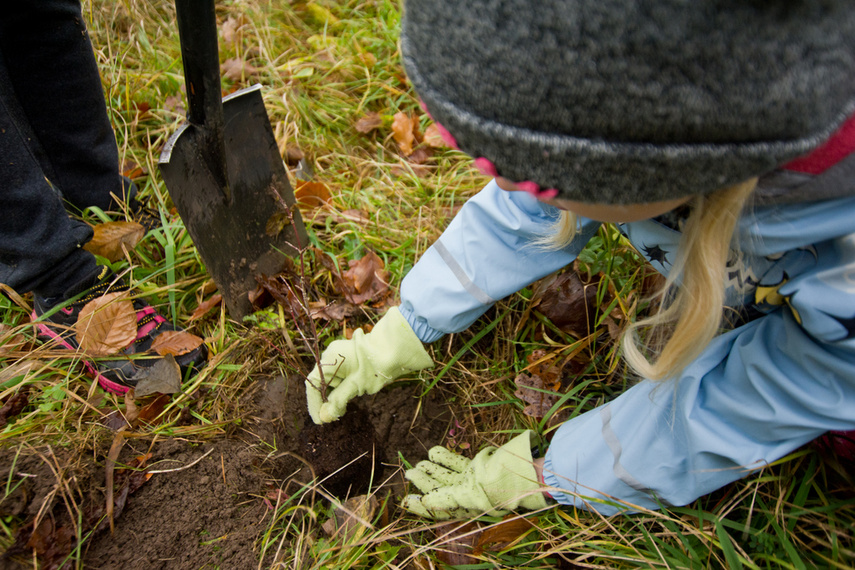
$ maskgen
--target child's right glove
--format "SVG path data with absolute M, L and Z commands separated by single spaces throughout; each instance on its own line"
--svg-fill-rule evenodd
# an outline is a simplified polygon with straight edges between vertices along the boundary
M 345 413 L 348 402 L 357 396 L 376 393 L 391 382 L 407 373 L 431 367 L 433 362 L 420 341 L 397 308 L 393 307 L 378 321 L 370 333 L 365 334 L 361 329 L 356 330 L 350 340 L 335 340 L 322 354 L 320 360 L 308 376 L 306 382 L 306 393 L 308 409 L 315 424 L 322 424 L 337 420 Z M 326 385 L 326 402 L 322 396 L 322 386 L 319 366 L 323 366 L 324 378 Z
M 484 515 L 502 516 L 510 511 L 519 508 L 530 510 L 545 508 L 547 504 L 534 468 L 531 452 L 531 437 L 534 432 L 527 430 L 500 448 L 488 447 L 481 451 L 471 460 L 439 446 L 429 449 L 429 461 L 422 461 L 405 473 L 405 477 L 421 491 L 424 495 L 408 495 L 401 502 L 405 509 L 418 515 L 434 519 L 469 518 Z

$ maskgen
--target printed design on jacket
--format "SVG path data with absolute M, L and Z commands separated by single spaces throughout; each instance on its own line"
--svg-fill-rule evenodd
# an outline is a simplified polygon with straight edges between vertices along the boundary
M 658 245 L 649 246 L 643 243 L 643 253 L 646 258 L 651 261 L 655 261 L 659 263 L 664 267 L 666 264 L 671 265 L 671 262 L 667 258 L 667 252 Z

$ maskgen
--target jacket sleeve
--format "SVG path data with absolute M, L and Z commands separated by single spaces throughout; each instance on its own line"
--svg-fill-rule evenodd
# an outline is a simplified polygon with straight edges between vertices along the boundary
M 465 204 L 441 236 L 424 254 L 402 282 L 400 311 L 423 342 L 433 342 L 445 334 L 464 330 L 498 300 L 522 289 L 531 283 L 571 263 L 597 230 L 599 223 L 584 219 L 580 220 L 580 232 L 570 245 L 560 250 L 548 250 L 532 243 L 533 239 L 547 235 L 558 216 L 558 209 L 544 205 L 526 193 L 502 191 L 493 181 Z
M 559 428 L 547 453 L 544 472 L 546 483 L 563 491 L 553 493 L 559 502 L 609 514 L 667 505 L 680 506 L 767 465 L 829 430 L 855 429 L 855 234 L 815 246 L 816 262 L 813 267 L 785 282 L 778 290 L 785 306 L 714 339 L 701 356 L 674 381 L 660 383 L 644 380 L 609 403 L 569 421 Z

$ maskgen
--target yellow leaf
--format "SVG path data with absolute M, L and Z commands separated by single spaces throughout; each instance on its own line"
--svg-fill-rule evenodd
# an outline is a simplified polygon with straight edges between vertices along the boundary
M 135 340 L 137 333 L 137 323 L 135 310 L 127 292 L 120 292 L 108 293 L 89 302 L 80 311 L 75 327 L 77 341 L 82 350 L 92 355 L 107 355 L 116 354 Z

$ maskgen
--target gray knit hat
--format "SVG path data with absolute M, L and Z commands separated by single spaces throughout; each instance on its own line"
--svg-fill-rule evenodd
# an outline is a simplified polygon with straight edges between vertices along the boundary
M 405 70 L 432 117 L 450 132 L 461 150 L 472 156 L 483 170 L 515 181 L 532 191 L 590 203 L 642 203 L 706 193 L 765 173 L 821 144 L 855 109 L 855 6 L 847 0 L 407 0 L 401 28 Z

